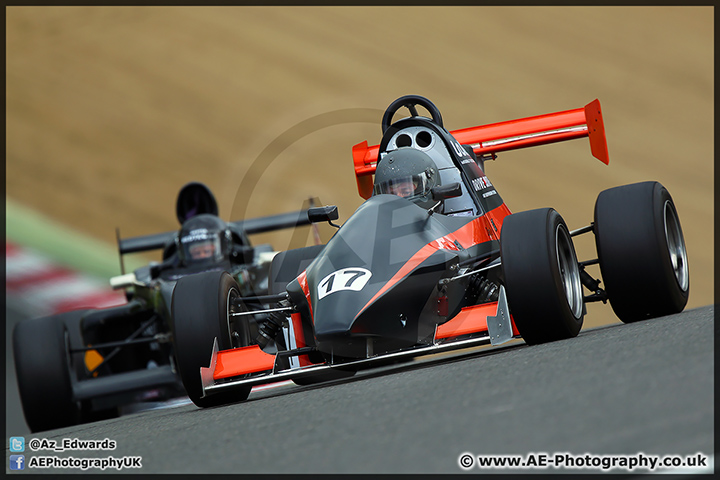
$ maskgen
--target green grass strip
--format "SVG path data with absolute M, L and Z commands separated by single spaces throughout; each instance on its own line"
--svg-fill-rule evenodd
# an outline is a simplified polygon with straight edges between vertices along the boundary
M 57 263 L 87 274 L 108 279 L 121 273 L 119 254 L 116 246 L 88 237 L 25 206 L 6 198 L 6 238 L 22 247 L 32 248 Z M 125 269 L 127 273 L 148 263 L 147 259 L 131 255 L 124 255 Z

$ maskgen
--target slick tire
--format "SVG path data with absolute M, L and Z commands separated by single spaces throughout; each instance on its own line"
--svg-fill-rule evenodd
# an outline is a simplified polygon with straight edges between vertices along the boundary
M 180 278 L 173 291 L 171 308 L 173 321 L 173 346 L 179 374 L 188 395 L 195 405 L 205 408 L 247 400 L 251 387 L 220 393 L 202 398 L 202 387 L 200 375 L 200 367 L 209 367 L 213 344 L 217 337 L 219 351 L 232 348 L 230 332 L 230 302 L 240 296 L 237 282 L 226 272 L 215 271 L 196 274 Z
M 601 192 L 596 201 L 594 213 L 594 231 L 601 275 L 612 309 L 622 322 L 629 323 L 681 312 L 687 303 L 689 292 L 689 271 L 685 243 L 678 215 L 673 201 L 669 193 L 660 183 L 651 181 L 616 187 Z
M 69 348 L 69 336 L 62 315 L 23 320 L 13 329 L 13 352 L 20 397 L 26 422 L 32 433 L 79 424 L 81 417 L 79 405 L 74 399 L 70 369 Z
M 533 345 L 577 336 L 582 327 L 585 309 L 577 259 L 573 243 L 564 220 L 554 209 L 544 208 L 516 213 L 505 217 L 502 227 L 500 244 L 501 248 L 502 270 L 509 308 L 519 332 L 527 344 Z

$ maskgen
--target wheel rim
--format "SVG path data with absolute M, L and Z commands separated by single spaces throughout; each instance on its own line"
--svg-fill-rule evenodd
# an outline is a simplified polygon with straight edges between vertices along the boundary
M 556 230 L 556 252 L 559 271 L 566 300 L 574 317 L 579 319 L 582 314 L 583 302 L 582 287 L 578 264 L 573 246 L 568 231 L 559 224 Z
M 664 225 L 666 242 L 671 262 L 677 282 L 683 291 L 687 291 L 689 283 L 689 277 L 686 248 L 683 236 L 677 216 L 671 203 L 668 199 L 664 205 Z
M 235 340 L 232 334 L 233 331 L 232 324 L 234 321 L 232 314 L 235 312 L 235 308 L 233 304 L 233 300 L 239 295 L 238 291 L 232 286 L 228 291 L 226 298 L 226 306 L 225 310 L 226 314 L 226 319 L 225 323 L 227 330 L 227 337 L 225 337 L 229 339 L 231 346 L 235 346 Z

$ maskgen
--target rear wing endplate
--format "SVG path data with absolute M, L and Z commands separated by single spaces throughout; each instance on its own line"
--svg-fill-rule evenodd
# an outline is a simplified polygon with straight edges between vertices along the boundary
M 596 99 L 584 107 L 560 112 L 451 131 L 449 133 L 461 144 L 471 146 L 476 155 L 492 154 L 498 152 L 552 143 L 584 137 L 589 137 L 592 156 L 609 165 L 609 159 L 605 132 L 599 99 Z M 375 171 L 379 149 L 379 145 L 371 146 L 365 141 L 353 147 L 353 159 L 359 194 L 364 198 L 369 198 L 372 193 L 373 183 L 372 176 Z

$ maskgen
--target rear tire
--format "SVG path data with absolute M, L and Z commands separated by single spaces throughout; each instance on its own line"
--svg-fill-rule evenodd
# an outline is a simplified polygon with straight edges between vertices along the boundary
M 512 214 L 504 218 L 501 234 L 501 249 L 502 269 L 509 309 L 519 332 L 527 344 L 538 344 L 577 336 L 582 327 L 585 307 L 576 253 L 565 222 L 554 209 L 545 208 Z
M 627 323 L 681 312 L 687 303 L 689 292 L 689 274 L 686 248 L 676 208 L 668 191 L 659 182 L 643 182 L 608 189 L 600 193 L 596 202 L 594 214 L 594 229 L 600 269 L 605 289 L 614 312 L 622 322 Z
M 173 342 L 177 368 L 188 395 L 195 405 L 204 408 L 242 401 L 246 400 L 251 390 L 250 386 L 230 392 L 225 392 L 202 398 L 203 393 L 200 375 L 200 367 L 209 367 L 213 344 L 217 337 L 219 351 L 232 348 L 230 325 L 231 301 L 235 298 L 240 297 L 239 286 L 232 276 L 226 272 L 213 271 L 181 277 L 175 287 L 172 298 Z M 248 344 L 248 332 L 241 332 L 241 343 Z
M 63 319 L 63 315 L 23 320 L 14 327 L 13 334 L 13 342 L 14 358 L 19 391 L 26 422 L 32 433 L 79 424 L 81 420 L 81 414 L 78 402 L 74 401 L 70 369 L 69 348 L 69 335 Z

